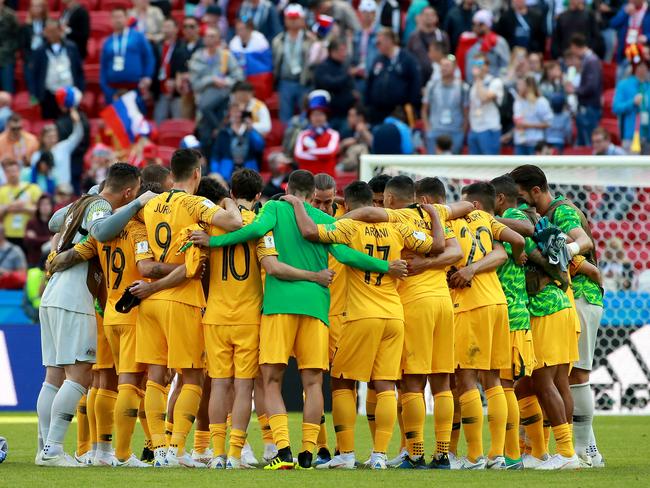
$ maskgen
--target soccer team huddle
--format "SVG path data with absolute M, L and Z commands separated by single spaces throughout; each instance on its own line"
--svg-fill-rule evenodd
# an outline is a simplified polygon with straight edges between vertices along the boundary
M 54 215 L 49 226 L 56 233 L 48 263 L 50 277 L 41 302 L 42 353 L 47 373 L 38 400 L 39 448 L 35 463 L 44 466 L 183 467 L 291 469 L 387 469 L 572 469 L 605 466 L 592 430 L 593 400 L 588 379 L 602 310 L 602 292 L 593 241 L 584 214 L 562 195 L 552 196 L 543 170 L 527 164 L 489 182 L 476 182 L 463 188 L 461 202 L 447 202 L 445 186 L 439 179 L 381 175 L 347 185 L 340 203 L 332 177 L 298 169 L 289 176 L 286 192 L 260 206 L 263 178 L 251 169 L 234 172 L 229 193 L 217 182 L 201 176 L 201 154 L 191 149 L 180 149 L 171 157 L 171 172 L 158 165 L 139 170 L 123 162 L 112 165 L 102 186 Z M 296 360 L 304 391 L 302 446 L 292 452 L 282 386 L 284 372 L 291 356 Z M 358 382 L 367 382 L 366 412 L 373 443 L 370 457 L 355 450 Z M 263 463 L 256 459 L 246 439 L 253 401 L 264 441 Z M 323 398 L 323 371 L 330 371 L 335 446 L 328 443 Z M 427 381 L 433 396 L 434 439 L 424 439 L 426 415 L 424 394 Z M 77 447 L 73 457 L 63 451 L 64 438 L 75 413 L 78 420 Z M 146 436 L 140 459 L 130 450 L 138 417 Z M 387 451 L 397 421 L 401 436 L 401 452 L 391 460 Z M 490 446 L 483 448 L 483 402 L 480 387 L 486 399 Z M 466 444 L 464 457 L 457 454 L 461 427 Z M 195 422 L 194 446 L 185 442 Z M 548 451 L 551 430 L 555 440 L 555 453 Z

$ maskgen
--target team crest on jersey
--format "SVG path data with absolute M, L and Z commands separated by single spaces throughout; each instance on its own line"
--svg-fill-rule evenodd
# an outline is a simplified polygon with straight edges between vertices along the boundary
M 202 202 L 202 204 L 208 208 L 213 208 L 215 205 L 212 201 L 208 199 L 204 199 Z
M 93 213 L 90 220 L 93 221 L 97 220 L 105 216 L 106 213 L 104 211 L 100 210 L 94 212 Z
M 424 241 L 426 238 L 426 236 L 424 232 L 418 231 L 416 231 L 411 235 L 418 240 Z
M 149 246 L 147 241 L 141 241 L 136 244 L 136 254 L 140 254 L 147 253 L 149 250 Z
M 275 247 L 274 240 L 273 236 L 264 236 L 264 244 L 266 249 L 270 249 Z

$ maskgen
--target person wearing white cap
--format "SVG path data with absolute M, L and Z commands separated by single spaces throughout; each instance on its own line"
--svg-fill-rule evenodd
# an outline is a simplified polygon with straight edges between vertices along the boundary
M 284 9 L 285 31 L 277 35 L 272 41 L 273 71 L 279 93 L 280 105 L 279 118 L 284 124 L 288 123 L 295 111 L 299 109 L 312 76 L 311 69 L 308 60 L 310 49 L 313 42 L 305 29 L 305 11 L 301 5 L 291 3 Z
M 358 9 L 361 29 L 355 32 L 353 38 L 351 66 L 354 68 L 353 75 L 355 77 L 357 90 L 363 92 L 365 88 L 365 80 L 369 73 L 373 63 L 378 53 L 376 45 L 377 26 L 375 21 L 376 19 L 377 5 L 374 0 L 361 0 Z
M 491 76 L 498 76 L 502 69 L 507 67 L 510 59 L 510 49 L 506 40 L 502 37 L 492 31 L 493 21 L 493 15 L 491 11 L 483 9 L 476 12 L 473 17 L 473 32 L 477 37 L 476 41 L 466 53 L 465 62 L 465 76 L 468 83 L 473 83 L 472 68 L 474 58 L 477 54 L 481 54 L 485 55 L 488 61 Z

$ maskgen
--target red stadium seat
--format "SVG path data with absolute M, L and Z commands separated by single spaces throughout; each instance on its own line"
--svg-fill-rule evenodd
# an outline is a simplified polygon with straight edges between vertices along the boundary
M 612 107 L 615 90 L 613 89 L 609 89 L 604 91 L 603 96 L 603 118 L 614 118 L 616 117 L 612 111 Z
M 100 64 L 91 64 L 85 63 L 83 67 L 84 73 L 87 89 L 91 90 L 95 89 L 96 92 L 99 88 L 100 72 Z
M 268 159 L 270 154 L 276 152 L 282 152 L 284 147 L 280 146 L 270 146 L 267 144 L 264 150 L 263 155 L 260 171 L 261 170 L 262 172 L 269 169 L 268 163 Z
M 101 10 L 110 11 L 118 7 L 122 7 L 128 9 L 132 8 L 132 4 L 131 0 L 99 0 L 99 5 Z
M 92 12 L 98 8 L 98 0 L 78 0 L 81 5 L 85 6 L 87 10 L 91 13 L 91 17 L 93 14 Z
M 583 146 L 577 146 L 575 147 L 568 147 L 564 149 L 563 155 L 590 155 L 593 153 L 593 149 L 589 147 Z
M 91 145 L 95 143 L 100 131 L 104 125 L 104 121 L 100 118 L 89 118 L 90 131 Z
M 87 56 L 84 62 L 86 63 L 95 64 L 100 62 L 100 58 L 101 48 L 102 44 L 100 40 L 91 37 L 88 41 L 87 46 Z
M 173 154 L 176 150 L 178 146 L 158 146 L 158 155 L 161 160 L 163 165 L 168 167 L 170 165 L 170 161 Z
M 616 75 L 617 67 L 616 63 L 602 63 L 603 73 L 603 90 L 613 89 L 616 84 Z
M 267 99 L 273 95 L 273 77 L 272 73 L 268 73 L 263 75 L 258 75 L 248 76 L 247 81 L 253 86 L 255 97 L 261 100 Z
M 111 34 L 113 30 L 111 22 L 111 11 L 96 11 L 92 13 L 90 18 L 91 28 L 91 36 L 99 41 Z
M 17 12 L 16 13 L 19 24 L 24 24 L 26 21 L 28 13 L 26 10 L 22 10 Z
M 37 120 L 41 118 L 40 104 L 31 105 L 30 96 L 26 90 L 15 94 L 13 98 L 12 110 L 28 120 L 33 121 Z
M 612 142 L 617 145 L 620 144 L 619 125 L 617 118 L 603 118 L 599 124 L 610 134 Z
M 16 91 L 19 92 L 27 89 L 24 73 L 24 63 L 22 59 L 18 58 L 15 65 L 14 75 L 16 86 Z
M 179 10 L 173 10 L 171 13 L 171 17 L 177 22 L 179 29 L 182 29 L 182 24 L 185 17 L 185 13 L 183 9 Z
M 266 135 L 265 140 L 267 146 L 281 146 L 285 130 L 285 126 L 280 120 L 276 119 L 272 119 L 272 124 L 271 131 Z
M 94 117 L 96 114 L 96 95 L 90 91 L 86 91 L 83 95 L 80 105 L 81 110 L 89 117 Z
M 277 118 L 279 111 L 279 98 L 277 92 L 273 92 L 271 96 L 265 100 L 265 104 L 266 104 L 272 118 Z
M 513 155 L 514 153 L 514 148 L 513 146 L 503 145 L 501 147 L 500 154 L 503 155 Z
M 349 184 L 358 179 L 358 172 L 338 172 L 338 170 L 334 176 L 337 186 L 337 192 L 342 193 L 345 187 Z
M 158 140 L 160 145 L 165 146 L 171 146 L 176 148 L 179 146 L 181 139 L 187 135 L 194 133 L 195 127 L 195 122 L 187 119 L 169 119 L 171 120 L 166 120 L 161 123 L 158 128 Z

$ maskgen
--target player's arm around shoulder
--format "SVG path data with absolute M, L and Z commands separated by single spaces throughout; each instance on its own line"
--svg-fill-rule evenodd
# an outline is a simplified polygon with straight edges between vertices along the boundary
M 83 261 L 87 261 L 98 255 L 97 243 L 93 238 L 88 238 L 77 244 L 74 247 L 56 255 L 49 264 L 48 270 L 52 274 L 64 271 Z
M 231 198 L 224 198 L 221 203 L 221 207 L 217 206 L 213 214 L 210 222 L 205 222 L 220 227 L 227 231 L 234 231 L 240 229 L 243 224 L 242 217 L 237 205 Z
M 504 242 L 508 242 L 512 247 L 512 256 L 516 263 L 521 264 L 525 259 L 525 241 L 524 236 L 513 230 L 507 226 L 499 222 L 492 216 L 490 216 L 490 224 L 492 233 L 495 239 Z
M 349 219 L 369 223 L 377 223 L 399 221 L 399 217 L 397 216 L 395 211 L 378 207 L 362 207 L 350 211 L 343 215 L 340 219 Z

